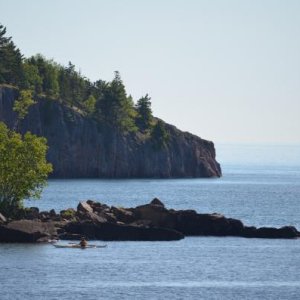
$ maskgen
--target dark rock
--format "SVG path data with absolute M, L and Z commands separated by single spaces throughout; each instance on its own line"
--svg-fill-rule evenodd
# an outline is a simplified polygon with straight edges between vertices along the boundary
M 20 220 L 16 221 L 12 221 L 6 225 L 0 225 L 0 242 L 12 242 L 29 243 L 36 242 L 41 239 L 47 237 L 48 239 L 56 237 L 57 233 L 55 227 L 53 223 L 46 223 L 37 221 L 27 220 Z
M 93 208 L 86 202 L 80 202 L 77 207 L 77 211 L 79 211 L 83 213 L 93 213 Z
M 102 223 L 107 222 L 107 220 L 104 216 L 100 216 L 97 214 L 93 212 L 93 209 L 91 205 L 86 202 L 80 202 L 78 206 L 77 207 L 77 214 L 76 214 L 79 219 L 83 221 L 89 220 L 96 223 Z
M 39 242 L 56 238 L 58 234 L 61 239 L 78 239 L 82 236 L 92 239 L 111 240 L 175 240 L 180 239 L 184 236 L 237 236 L 253 238 L 295 238 L 300 237 L 300 234 L 295 227 L 287 226 L 278 229 L 266 227 L 259 228 L 244 226 L 240 220 L 225 217 L 219 213 L 207 214 L 199 214 L 193 210 L 169 210 L 157 199 L 149 204 L 138 206 L 135 208 L 126 208 L 108 207 L 107 205 L 91 201 L 79 203 L 77 211 L 73 209 L 69 209 L 61 211 L 60 215 L 56 215 L 54 211 L 39 213 L 37 208 L 21 209 L 15 215 L 36 219 L 34 221 L 25 219 L 8 223 L 4 223 L 6 218 L 0 215 L 0 242 Z
M 88 203 L 90 206 L 96 205 L 101 203 L 97 202 L 96 202 L 92 200 L 88 200 L 84 202 Z
M 252 226 L 244 226 L 244 231 L 243 229 L 242 236 L 245 237 L 249 238 L 251 237 L 255 237 L 255 233 L 257 229 L 256 227 Z
M 164 207 L 166 206 L 157 198 L 154 198 L 150 203 L 152 205 L 156 205 Z
M 136 226 L 105 223 L 98 225 L 91 222 L 77 222 L 75 223 L 70 223 L 65 227 L 65 231 L 69 234 L 76 234 L 84 236 L 90 239 L 109 240 L 127 240 L 150 241 L 163 241 L 178 240 L 184 238 L 183 234 L 174 230 L 170 229 L 154 227 L 140 227 Z
M 125 208 L 119 208 L 111 206 L 111 211 L 118 221 L 120 221 L 124 223 L 131 223 L 136 220 L 135 219 L 134 213 L 129 210 L 123 209 Z
M 300 237 L 300 234 L 295 227 L 291 226 L 285 226 L 280 228 L 264 227 L 259 228 L 251 227 L 247 227 L 243 233 L 243 236 L 253 238 L 264 238 L 285 239 L 293 239 L 299 237 Z
M 105 205 L 107 204 L 98 203 L 100 202 L 95 202 L 91 200 L 87 200 L 89 201 L 86 201 L 92 208 L 95 213 L 101 213 L 106 210 L 109 210 L 109 206 Z
M 0 224 L 6 223 L 7 221 L 6 217 L 4 215 L 0 213 Z
M 121 225 L 106 223 L 107 224 L 102 224 L 99 231 L 96 231 L 96 237 L 102 240 L 126 240 L 149 241 L 164 241 L 179 240 L 184 238 L 184 235 L 181 233 L 172 229 L 163 228 L 157 227 L 141 227 L 126 225 Z
M 39 219 L 42 221 L 46 221 L 50 220 L 50 213 L 47 211 L 43 211 L 39 213 Z
M 226 218 L 222 215 L 218 214 L 198 214 L 194 211 L 181 211 L 176 213 L 177 221 L 175 229 L 182 232 L 186 235 L 202 235 L 209 236 L 207 235 L 216 236 L 236 236 L 240 235 L 244 227 L 243 223 L 239 220 Z
M 100 213 L 98 213 L 99 216 L 107 220 L 108 222 L 112 223 L 116 223 L 117 221 L 117 219 L 115 215 L 114 214 L 107 211 L 103 211 Z
M 67 210 L 62 210 L 60 213 L 61 218 L 64 219 L 69 220 L 74 219 L 76 215 L 76 211 L 72 208 L 68 208 Z
M 99 226 L 95 224 L 91 221 L 80 221 L 78 222 L 70 222 L 65 225 L 63 229 L 64 230 L 64 234 L 60 236 L 60 238 L 67 239 L 68 236 L 71 235 L 83 236 L 89 239 L 96 239 L 96 231 L 98 227 Z
M 129 225 L 141 227 L 150 227 L 152 226 L 152 222 L 149 220 L 137 220 L 133 222 L 129 224 Z
M 199 214 L 192 210 L 184 210 L 180 211 L 168 210 L 164 206 L 148 204 L 146 205 L 139 206 L 134 209 L 135 218 L 142 223 L 145 221 L 151 221 L 150 226 L 155 226 L 173 229 L 181 232 L 186 235 L 203 235 L 224 236 L 228 235 L 235 236 L 241 235 L 244 227 L 243 223 L 238 220 L 227 218 L 219 214 Z M 134 224 L 138 224 L 135 220 Z
M 80 240 L 82 236 L 81 234 L 76 234 L 66 233 L 62 233 L 60 234 L 59 235 L 59 239 L 64 240 Z
M 91 221 L 95 223 L 99 223 L 99 224 L 107 222 L 107 219 L 103 216 L 101 216 L 93 212 L 84 212 L 79 210 L 76 214 L 77 218 L 82 221 Z
M 152 226 L 168 228 L 175 229 L 176 225 L 176 216 L 168 211 L 165 207 L 158 205 L 147 204 L 145 205 L 138 206 L 133 210 L 136 220 L 146 220 L 151 221 Z
M 53 218 L 51 217 L 56 217 L 57 215 L 54 209 L 51 209 L 49 212 L 50 217 Z
M 29 207 L 31 208 L 27 208 L 23 211 L 25 212 L 24 218 L 30 220 L 39 219 L 39 209 L 36 207 Z
M 53 164 L 54 171 L 51 176 L 57 178 L 141 178 L 150 178 L 157 177 L 162 178 L 177 177 L 208 177 L 221 176 L 221 168 L 215 158 L 215 149 L 213 143 L 189 133 L 180 131 L 174 126 L 167 124 L 165 126 L 170 138 L 166 147 L 153 147 L 153 140 L 140 133 L 123 133 L 115 127 L 102 125 L 100 131 L 97 122 L 70 108 L 50 99 L 39 99 L 36 105 L 30 106 L 28 114 L 20 124 L 20 130 L 22 134 L 28 131 L 39 136 L 43 136 L 47 139 L 49 148 L 46 159 Z M 7 124 L 12 129 L 18 116 L 13 110 L 14 102 L 18 96 L 18 90 L 7 87 L 0 87 L 0 120 Z

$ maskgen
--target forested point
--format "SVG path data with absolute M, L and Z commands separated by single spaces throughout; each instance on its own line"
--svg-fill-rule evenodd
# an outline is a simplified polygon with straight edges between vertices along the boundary
M 19 98 L 17 104 L 16 110 L 22 111 L 22 106 L 25 107 L 46 99 L 57 101 L 90 118 L 94 119 L 98 124 L 113 127 L 120 131 L 127 132 L 139 132 L 151 138 L 156 145 L 162 146 L 166 146 L 168 141 L 168 135 L 163 122 L 153 117 L 151 107 L 151 99 L 147 94 L 135 103 L 130 95 L 127 95 L 125 87 L 118 71 L 115 71 L 115 76 L 111 82 L 100 80 L 92 82 L 76 70 L 75 66 L 71 62 L 66 66 L 56 63 L 54 60 L 46 58 L 40 54 L 35 55 L 28 58 L 24 57 L 13 41 L 6 33 L 6 27 L 0 24 L 0 84 L 16 87 L 19 91 Z

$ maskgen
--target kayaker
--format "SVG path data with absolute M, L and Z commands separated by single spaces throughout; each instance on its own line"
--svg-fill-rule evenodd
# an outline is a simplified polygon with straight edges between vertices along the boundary
M 79 243 L 82 248 L 88 247 L 87 246 L 88 244 L 85 238 L 83 237 L 81 237 L 81 239 L 80 243 Z

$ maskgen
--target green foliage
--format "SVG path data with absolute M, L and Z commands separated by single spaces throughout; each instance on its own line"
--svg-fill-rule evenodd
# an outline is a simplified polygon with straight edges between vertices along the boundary
M 42 91 L 45 95 L 50 97 L 53 98 L 58 98 L 59 94 L 59 84 L 58 82 L 59 68 L 57 64 L 53 62 L 55 61 L 45 59 L 42 55 L 38 54 L 38 55 L 32 57 L 27 60 L 27 63 L 32 66 L 34 66 L 34 68 L 38 70 L 38 74 L 41 79 L 42 87 Z
M 100 127 L 103 125 L 114 127 L 121 131 L 130 132 L 134 132 L 140 130 L 145 133 L 151 129 L 153 121 L 150 98 L 148 95 L 139 99 L 135 107 L 132 97 L 127 95 L 125 87 L 121 79 L 119 72 L 115 71 L 115 78 L 110 82 L 99 80 L 93 83 L 80 74 L 75 67 L 70 61 L 67 67 L 57 64 L 52 60 L 48 60 L 40 54 L 27 58 L 22 58 L 22 56 L 11 40 L 11 37 L 5 37 L 6 29 L 0 25 L 0 84 L 3 83 L 15 85 L 21 90 L 32 91 L 32 96 L 29 96 L 29 92 L 25 95 L 21 95 L 21 98 L 32 99 L 37 99 L 44 97 L 53 100 L 57 100 L 77 111 L 90 116 L 97 120 Z M 22 109 L 16 102 L 16 110 L 20 111 L 20 119 L 24 118 Z M 22 101 L 26 104 L 29 101 Z
M 13 110 L 18 113 L 18 119 L 20 120 L 24 119 L 27 114 L 28 114 L 28 110 L 31 105 L 35 104 L 34 100 L 32 98 L 32 91 L 30 90 L 21 90 L 18 98 L 15 102 L 14 105 Z
M 29 63 L 28 61 L 24 61 L 23 65 L 22 63 L 23 73 L 23 79 L 22 88 L 27 89 L 29 89 L 35 91 L 36 94 L 40 94 L 42 91 L 42 87 L 43 81 L 39 73 L 39 70 L 37 66 Z
M 154 144 L 156 148 L 162 148 L 166 147 L 169 141 L 170 136 L 166 129 L 163 121 L 159 120 L 158 120 L 156 124 L 154 126 L 151 132 L 151 137 Z
M 92 115 L 95 111 L 96 99 L 93 95 L 90 95 L 86 101 L 85 99 L 84 106 L 86 111 L 88 115 Z
M 47 147 L 45 138 L 37 137 L 28 132 L 23 137 L 19 134 L 9 130 L 4 123 L 0 123 L 0 211 L 7 215 L 11 215 L 15 209 L 22 207 L 24 198 L 39 198 L 43 187 L 45 186 L 48 174 L 52 171 L 52 166 L 46 160 L 46 155 Z
M 6 28 L 0 24 L 0 83 L 3 83 L 16 85 L 21 82 L 23 76 L 22 71 L 22 56 L 19 49 L 15 45 L 12 41 L 10 37 L 6 37 Z
M 76 215 L 76 211 L 74 209 L 70 208 L 71 209 L 63 210 L 60 212 L 61 217 L 68 220 L 73 219 L 74 219 Z
M 90 89 L 92 84 L 78 72 L 75 69 L 75 67 L 70 61 L 67 67 L 59 66 L 58 70 L 59 74 L 60 98 L 64 100 L 68 105 L 73 106 L 77 106 L 81 107 L 85 99 L 87 99 L 90 95 Z
M 136 105 L 136 109 L 138 114 L 136 121 L 137 124 L 140 129 L 144 131 L 148 129 L 150 129 L 151 125 L 152 125 L 153 119 L 151 107 L 151 98 L 150 98 L 147 93 L 145 96 L 139 99 Z
M 97 101 L 96 106 L 96 115 L 98 120 L 105 123 L 124 131 L 135 131 L 136 129 L 134 118 L 136 114 L 131 96 L 127 97 L 125 87 L 120 77 L 119 72 L 115 71 L 115 77 L 112 82 L 104 86 L 102 93 L 102 97 Z

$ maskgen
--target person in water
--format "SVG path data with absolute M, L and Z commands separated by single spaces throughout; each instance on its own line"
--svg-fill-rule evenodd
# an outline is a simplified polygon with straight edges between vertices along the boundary
M 85 238 L 83 237 L 82 236 L 80 243 L 79 243 L 82 248 L 88 247 L 87 246 L 88 244 Z

